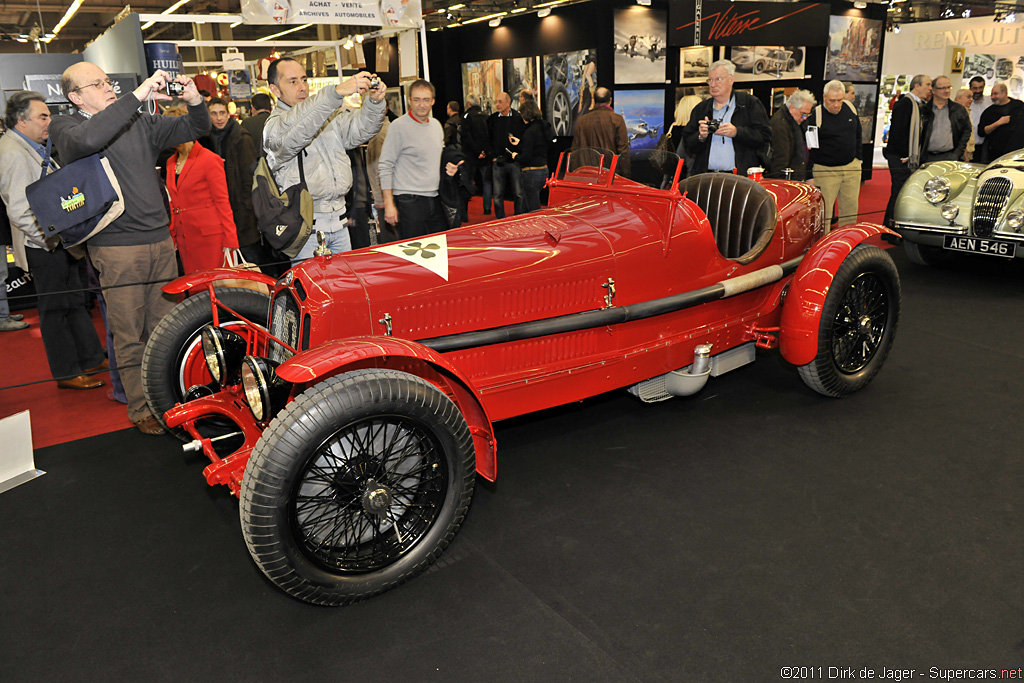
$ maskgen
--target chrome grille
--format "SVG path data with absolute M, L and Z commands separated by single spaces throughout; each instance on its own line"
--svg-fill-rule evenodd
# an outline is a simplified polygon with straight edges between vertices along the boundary
M 297 303 L 288 290 L 281 290 L 274 299 L 271 312 L 270 329 L 271 334 L 283 341 L 293 348 L 298 348 L 300 329 L 300 310 Z M 270 360 L 281 363 L 293 354 L 276 342 L 270 341 L 268 353 Z
M 986 179 L 978 191 L 972 217 L 972 228 L 975 235 L 981 237 L 988 237 L 992 235 L 999 216 L 1007 201 L 1012 188 L 1011 179 L 1001 176 Z

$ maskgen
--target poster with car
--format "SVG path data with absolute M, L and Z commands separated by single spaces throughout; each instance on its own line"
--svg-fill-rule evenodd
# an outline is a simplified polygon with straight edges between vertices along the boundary
M 831 16 L 829 24 L 829 44 L 826 56 L 825 81 L 836 79 L 844 81 L 877 81 L 881 39 L 883 27 L 883 21 L 860 17 L 844 16 Z
M 707 81 L 709 65 L 714 61 L 713 54 L 713 48 L 708 46 L 696 46 L 698 47 L 680 48 L 680 64 L 679 83 L 703 83 Z
M 551 54 L 543 56 L 544 95 L 541 106 L 546 119 L 553 124 L 556 135 L 561 136 L 572 135 L 576 119 L 592 107 L 592 92 L 596 88 L 597 68 L 597 53 L 596 49 Z
M 666 26 L 667 20 L 665 11 L 635 5 L 614 11 L 614 58 L 615 80 L 616 84 L 629 83 L 664 83 L 666 76 L 667 53 Z
M 504 59 L 504 90 L 508 92 L 511 98 L 513 107 L 518 109 L 520 93 L 526 91 L 532 93 L 536 101 L 540 105 L 540 84 L 539 80 L 540 68 L 540 56 Z
M 471 93 L 480 98 L 482 112 L 488 114 L 495 112 L 495 100 L 497 95 L 504 91 L 503 78 L 503 59 L 462 63 L 462 76 L 463 104 Z
M 798 46 L 733 46 L 728 49 L 728 57 L 736 67 L 735 78 L 736 82 L 751 81 L 803 79 L 805 75 L 805 48 Z

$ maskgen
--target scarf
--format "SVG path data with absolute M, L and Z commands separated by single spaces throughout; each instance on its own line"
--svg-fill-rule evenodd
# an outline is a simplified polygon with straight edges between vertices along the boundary
M 921 133 L 920 106 L 915 98 L 911 97 L 913 105 L 911 118 L 907 168 L 913 171 L 920 167 L 920 156 L 921 148 L 920 137 Z

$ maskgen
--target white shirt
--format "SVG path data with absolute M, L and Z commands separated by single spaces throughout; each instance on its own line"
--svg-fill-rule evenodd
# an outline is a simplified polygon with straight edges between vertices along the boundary
M 975 137 L 976 148 L 980 146 L 984 141 L 984 136 L 978 134 L 978 126 L 982 112 L 992 104 L 991 98 L 987 96 L 983 96 L 982 100 L 976 101 L 972 100 L 969 110 L 972 127 Z

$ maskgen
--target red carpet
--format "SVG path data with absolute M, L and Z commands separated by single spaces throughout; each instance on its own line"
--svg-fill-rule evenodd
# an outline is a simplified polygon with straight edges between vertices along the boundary
M 34 448 L 40 448 L 130 427 L 124 405 L 108 399 L 105 394 L 110 387 L 108 374 L 99 375 L 108 382 L 104 387 L 85 391 L 59 390 L 51 379 L 40 336 L 37 313 L 33 308 L 21 311 L 32 327 L 26 330 L 0 333 L 6 368 L 0 381 L 0 419 L 27 409 L 31 411 Z M 873 178 L 861 186 L 859 221 L 880 222 L 889 196 L 889 175 L 887 169 L 875 169 Z M 494 219 L 493 214 L 484 216 L 480 197 L 473 197 L 469 206 L 470 224 Z M 93 311 L 93 318 L 102 341 L 106 337 L 97 306 Z M 512 216 L 512 202 L 506 202 L 506 214 Z M 34 382 L 41 383 L 16 386 Z

